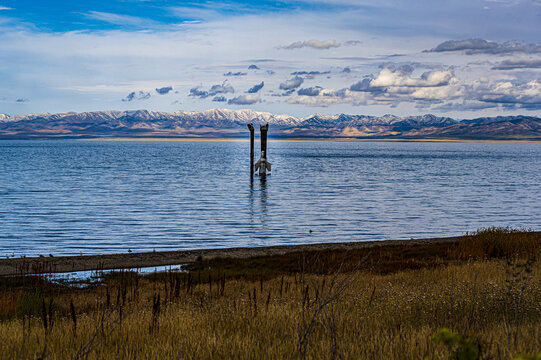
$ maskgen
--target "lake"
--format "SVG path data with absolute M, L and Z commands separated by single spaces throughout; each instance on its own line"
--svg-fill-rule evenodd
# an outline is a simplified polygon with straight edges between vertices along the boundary
M 362 142 L 269 142 L 268 158 L 273 164 L 272 174 L 263 179 L 256 175 L 251 182 L 249 174 L 249 143 L 242 141 L 0 141 L 0 255 L 20 256 L 89 254 L 256 246 L 453 236 L 487 226 L 507 226 L 541 230 L 541 143 Z

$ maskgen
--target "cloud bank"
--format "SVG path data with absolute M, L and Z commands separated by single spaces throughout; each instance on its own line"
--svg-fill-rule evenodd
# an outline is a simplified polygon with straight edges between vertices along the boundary
M 530 54 L 541 53 L 541 44 L 531 44 L 513 43 L 509 42 L 501 43 L 486 40 L 478 38 L 471 38 L 473 39 L 459 40 L 449 40 L 441 43 L 431 50 L 427 50 L 424 52 L 460 52 L 462 51 L 469 55 L 476 54 L 502 54 L 523 53 Z
M 328 49 L 340 47 L 340 44 L 333 40 L 320 41 L 318 40 L 310 40 L 306 41 L 300 41 L 294 42 L 288 45 L 283 47 L 283 49 L 289 49 L 287 50 L 306 48 L 310 48 L 320 50 L 328 50 Z
M 527 69 L 536 69 L 541 68 L 541 59 L 509 59 L 498 63 L 493 66 L 492 69 L 499 70 Z

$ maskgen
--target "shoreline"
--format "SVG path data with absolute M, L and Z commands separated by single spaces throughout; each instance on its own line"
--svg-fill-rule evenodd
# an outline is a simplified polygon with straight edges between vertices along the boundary
M 387 142 L 391 143 L 396 142 L 442 143 L 541 143 L 541 139 L 480 139 L 426 138 L 269 138 L 268 142 Z M 20 141 L 57 141 L 55 140 L 99 142 L 101 141 L 108 142 L 122 141 L 143 142 L 149 142 L 153 141 L 158 142 L 249 142 L 249 139 L 239 138 L 215 138 L 193 137 L 180 138 L 170 137 L 135 137 L 75 138 L 0 138 L 0 141 L 11 141 L 15 140 Z M 256 138 L 257 143 L 260 139 Z
M 130 269 L 146 267 L 177 265 L 193 263 L 200 257 L 206 260 L 216 258 L 230 258 L 243 259 L 262 256 L 278 256 L 290 253 L 306 251 L 331 250 L 348 250 L 380 246 L 417 245 L 425 245 L 458 242 L 463 236 L 402 240 L 365 241 L 333 243 L 325 243 L 294 245 L 285 245 L 262 247 L 251 247 L 195 250 L 154 252 L 131 253 L 73 256 L 13 258 L 9 259 L 0 259 L 0 276 L 6 276 L 51 273 L 62 273 L 78 271 L 112 270 L 117 269 Z
M 379 139 L 361 138 L 292 138 L 288 139 L 284 138 L 269 138 L 268 142 L 431 142 L 454 143 L 541 143 L 541 139 L 525 139 L 521 140 L 517 139 L 457 139 L 403 138 L 383 138 Z M 70 139 L 78 141 L 139 141 L 143 142 L 148 141 L 179 142 L 188 141 L 211 142 L 249 142 L 249 139 L 237 138 L 200 138 L 196 137 L 192 138 L 154 138 L 150 137 L 146 138 L 140 138 L 120 137 L 118 138 L 99 138 L 77 139 Z M 55 140 L 63 140 L 61 139 L 52 139 Z

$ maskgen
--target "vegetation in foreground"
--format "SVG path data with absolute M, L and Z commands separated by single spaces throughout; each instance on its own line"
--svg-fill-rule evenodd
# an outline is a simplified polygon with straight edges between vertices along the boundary
M 129 272 L 118 272 L 107 276 L 102 283 L 80 288 L 58 284 L 45 277 L 0 277 L 0 359 L 107 359 L 130 358 L 158 359 L 177 358 L 195 359 L 216 358 L 300 358 L 319 359 L 340 358 L 375 359 L 541 359 L 541 337 L 541 263 L 538 259 L 541 248 L 540 233 L 507 229 L 491 228 L 467 235 L 458 243 L 423 245 L 389 245 L 347 252 L 326 250 L 239 260 L 229 259 L 201 260 L 180 273 L 160 273 L 142 276 Z

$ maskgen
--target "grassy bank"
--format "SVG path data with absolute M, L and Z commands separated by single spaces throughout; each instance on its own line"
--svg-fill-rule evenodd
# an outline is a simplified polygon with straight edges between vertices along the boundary
M 540 234 L 506 229 L 488 229 L 465 237 L 457 243 L 402 245 L 389 245 L 351 251 L 321 250 L 245 259 L 202 259 L 189 266 L 187 273 L 165 273 L 140 276 L 125 271 L 108 276 L 103 283 L 80 289 L 53 284 L 42 277 L 20 277 L 0 278 L 0 358 L 97 359 L 138 358 L 153 359 L 176 358 L 273 358 L 442 359 L 462 345 L 457 344 L 451 349 L 432 340 L 442 327 L 464 335 L 465 342 L 478 349 L 481 358 L 508 359 L 523 353 L 541 353 L 541 263 L 537 260 L 541 247 Z

